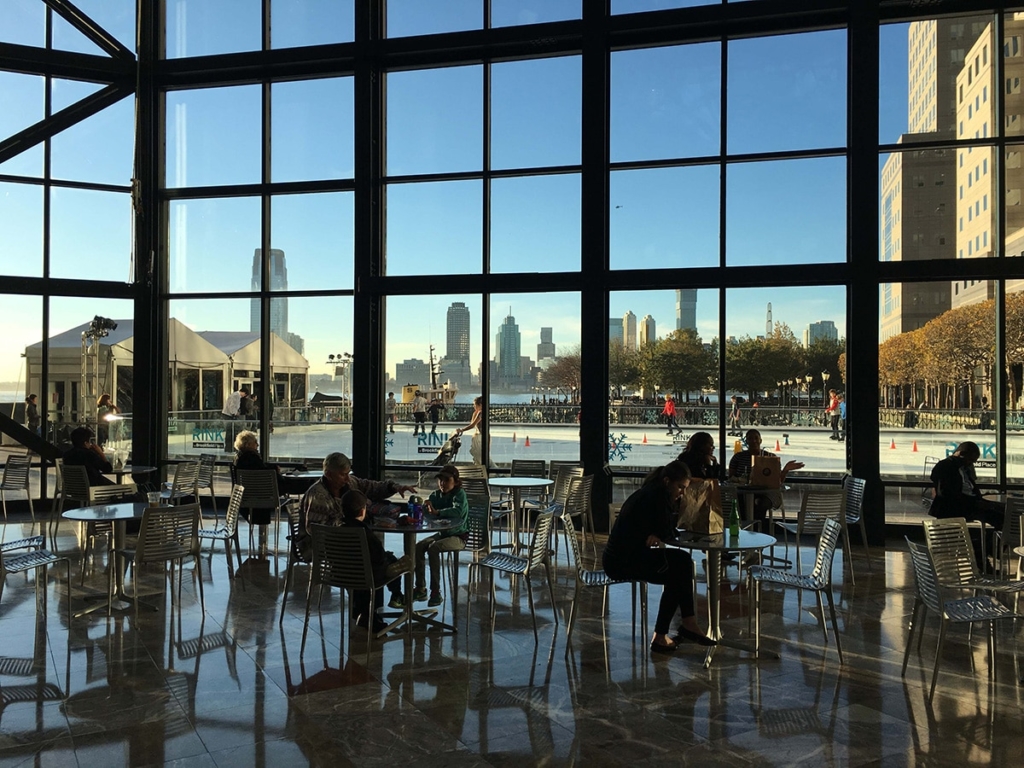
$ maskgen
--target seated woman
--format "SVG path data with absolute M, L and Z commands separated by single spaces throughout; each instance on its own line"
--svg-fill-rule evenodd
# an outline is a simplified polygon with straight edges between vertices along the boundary
M 265 463 L 260 454 L 257 436 L 253 431 L 245 430 L 238 433 L 234 443 L 236 451 L 232 471 L 233 478 L 237 470 L 275 470 L 280 474 L 280 466 Z M 241 515 L 252 525 L 267 526 L 271 523 L 273 510 L 268 508 L 250 509 L 241 509 Z M 261 547 L 266 534 L 266 528 L 260 531 Z
M 700 629 L 695 618 L 692 583 L 692 561 L 689 553 L 683 550 L 661 548 L 664 543 L 674 541 L 677 535 L 674 527 L 676 502 L 690 480 L 690 472 L 685 464 L 677 460 L 655 470 L 646 478 L 644 485 L 624 502 L 608 539 L 603 555 L 603 569 L 612 579 L 644 581 L 664 585 L 650 650 L 656 653 L 673 653 L 678 642 L 685 640 L 703 645 L 715 645 Z M 672 618 L 678 609 L 680 622 L 676 635 L 670 639 L 668 635 Z
M 728 479 L 745 479 L 750 473 L 754 457 L 774 457 L 774 454 L 763 449 L 761 436 L 758 430 L 752 428 L 746 432 L 745 438 L 747 445 L 747 449 L 733 455 L 728 465 Z M 754 495 L 754 515 L 756 520 L 763 521 L 766 517 L 767 513 L 773 506 L 773 495 L 777 496 L 778 492 L 773 493 L 758 493 Z M 802 462 L 791 460 L 781 469 L 780 478 L 784 483 L 789 472 L 800 469 L 806 466 Z
M 687 466 L 693 478 L 702 479 L 722 479 L 721 469 L 716 457 L 714 438 L 710 433 L 701 431 L 693 434 L 688 441 L 684 449 L 676 459 Z

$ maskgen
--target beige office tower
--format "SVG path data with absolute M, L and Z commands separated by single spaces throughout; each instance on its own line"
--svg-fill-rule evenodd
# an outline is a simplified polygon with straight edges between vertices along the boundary
M 956 257 L 956 151 L 950 149 L 914 150 L 911 145 L 921 142 L 954 139 L 957 129 L 956 82 L 968 51 L 989 25 L 989 18 L 977 17 L 973 19 L 943 19 L 912 22 L 908 30 L 908 132 L 896 140 L 905 149 L 889 154 L 882 171 L 880 210 L 880 258 L 885 261 L 924 260 Z M 950 308 L 951 287 L 945 283 L 905 283 L 881 285 L 881 340 L 914 330 Z
M 639 323 L 639 346 L 642 347 L 648 344 L 653 343 L 656 339 L 656 323 L 654 318 L 648 313 Z
M 957 151 L 957 258 L 984 258 L 998 256 L 998 158 L 995 148 L 971 147 Z M 957 139 L 986 139 L 996 135 L 995 58 L 1001 53 L 994 43 L 992 25 L 988 24 L 970 49 L 957 78 Z M 1003 69 L 1003 89 L 1005 108 L 1004 131 L 1009 138 L 1024 133 L 1024 95 L 1021 90 L 1024 79 L 1024 13 L 1007 13 L 1004 20 Z M 1005 170 L 1005 247 L 1007 256 L 1020 255 L 1024 250 L 1024 209 L 1021 198 L 1024 185 L 1020 148 L 1012 147 L 1007 150 Z M 984 301 L 994 297 L 994 282 L 967 280 L 952 283 L 952 307 Z M 1020 289 L 1020 281 L 1010 281 L 1008 290 Z
M 637 339 L 637 319 L 635 314 L 628 310 L 624 315 L 622 320 L 623 334 L 623 345 L 625 349 L 634 350 L 638 348 Z

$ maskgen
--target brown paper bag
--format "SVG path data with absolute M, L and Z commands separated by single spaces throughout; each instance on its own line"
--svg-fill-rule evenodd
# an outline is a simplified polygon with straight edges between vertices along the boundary
M 777 456 L 753 456 L 749 481 L 750 485 L 773 489 L 780 489 L 782 484 L 781 473 L 781 459 Z
M 688 487 L 684 489 L 680 499 L 680 510 L 677 527 L 696 533 L 707 534 L 723 533 L 725 527 L 722 512 L 721 494 L 718 480 L 692 479 Z

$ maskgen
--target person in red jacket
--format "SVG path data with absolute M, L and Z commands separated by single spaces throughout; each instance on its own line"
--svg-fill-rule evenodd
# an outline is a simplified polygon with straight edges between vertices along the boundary
M 682 432 L 676 421 L 676 408 L 673 396 L 667 393 L 664 407 L 662 413 L 668 428 L 668 435 L 672 436 L 674 428 L 680 435 Z
M 839 427 L 840 421 L 839 399 L 836 390 L 832 389 L 829 392 L 829 403 L 825 411 L 826 416 L 830 419 L 830 425 L 832 429 L 832 434 L 829 439 L 836 440 L 840 439 Z

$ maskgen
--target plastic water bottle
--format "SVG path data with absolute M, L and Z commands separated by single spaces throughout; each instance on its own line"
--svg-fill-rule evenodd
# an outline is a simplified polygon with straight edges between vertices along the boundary
M 738 501 L 734 499 L 729 519 L 729 533 L 730 539 L 734 539 L 738 538 L 740 529 L 738 509 Z

